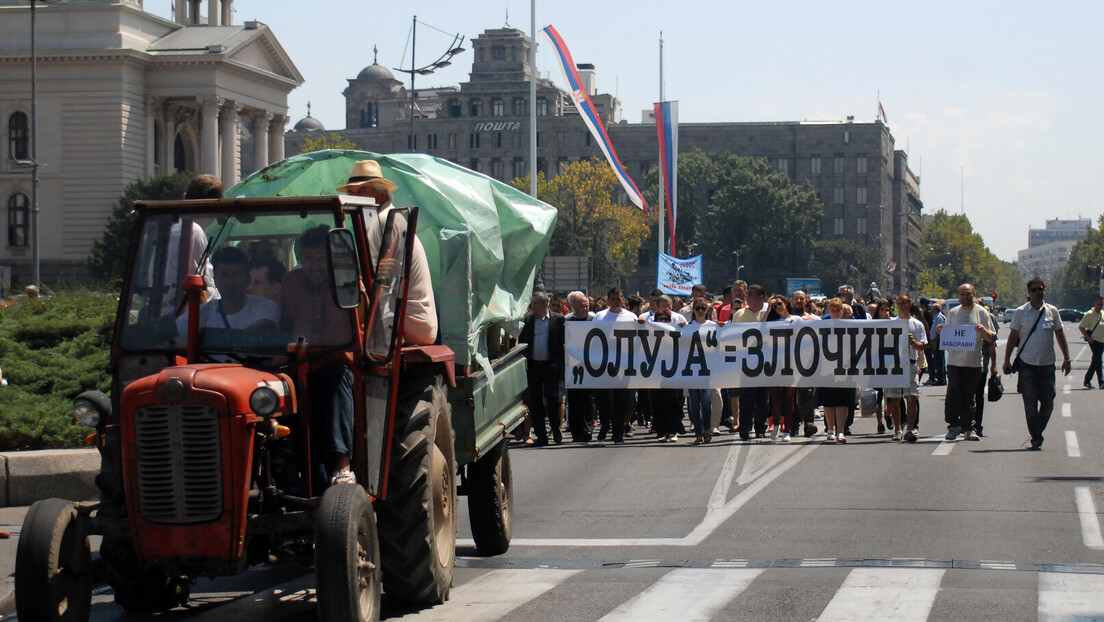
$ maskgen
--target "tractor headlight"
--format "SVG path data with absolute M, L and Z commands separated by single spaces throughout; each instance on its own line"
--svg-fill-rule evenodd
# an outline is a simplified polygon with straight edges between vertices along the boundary
M 259 387 L 253 391 L 249 399 L 250 407 L 255 414 L 259 416 L 266 417 L 274 414 L 279 406 L 279 397 L 275 391 L 268 387 Z
M 77 396 L 74 400 L 73 407 L 74 416 L 80 424 L 90 427 L 98 427 L 108 416 L 111 410 L 110 401 L 105 394 L 99 391 L 87 391 Z

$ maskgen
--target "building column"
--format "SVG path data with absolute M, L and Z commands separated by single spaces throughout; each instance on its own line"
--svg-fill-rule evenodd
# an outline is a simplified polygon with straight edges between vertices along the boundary
M 219 101 L 217 97 L 211 96 L 202 99 L 202 120 L 201 151 L 202 155 L 200 168 L 202 173 L 215 175 L 219 173 L 218 167 L 219 117 Z
M 220 15 L 219 0 L 208 0 L 208 18 L 207 25 L 212 26 L 216 26 L 220 25 L 219 19 Z
M 174 163 L 175 153 L 176 121 L 178 106 L 170 100 L 165 100 L 161 108 L 163 123 L 163 138 L 161 146 L 161 152 L 162 172 L 165 174 L 175 172 Z
M 273 118 L 273 114 L 267 111 L 256 111 L 253 116 L 253 141 L 254 151 L 253 155 L 254 165 L 254 172 L 264 168 L 268 165 L 269 149 L 269 122 Z
M 221 20 L 220 24 L 224 26 L 233 26 L 233 4 L 232 0 L 221 0 Z
M 285 127 L 289 117 L 282 115 L 276 115 L 272 120 L 269 127 L 269 152 L 268 163 L 275 163 L 285 159 L 285 146 L 284 142 L 285 134 Z
M 147 100 L 147 125 L 146 148 L 146 158 L 147 162 L 146 171 L 146 177 L 151 178 L 159 174 L 157 168 L 157 161 L 161 160 L 161 151 L 157 145 L 156 136 L 157 119 L 160 115 L 161 103 L 158 98 L 150 97 Z
M 232 100 L 228 100 L 222 105 L 221 122 L 221 172 L 220 176 L 225 188 L 237 183 L 238 165 L 238 138 L 239 116 L 239 105 Z
M 186 0 L 175 0 L 175 21 L 179 24 L 187 24 L 187 4 Z

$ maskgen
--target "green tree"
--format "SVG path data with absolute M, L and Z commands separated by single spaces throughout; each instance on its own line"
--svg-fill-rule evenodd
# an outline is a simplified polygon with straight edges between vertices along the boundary
M 811 275 L 821 278 L 821 292 L 832 294 L 837 291 L 839 286 L 846 284 L 853 285 L 858 293 L 864 293 L 869 282 L 876 281 L 876 276 L 882 273 L 882 253 L 881 248 L 843 237 L 830 240 L 816 240 L 810 261 Z M 883 291 L 884 296 L 890 294 Z
M 538 173 L 538 198 L 556 207 L 558 211 L 557 225 L 549 245 L 548 256 L 585 256 L 589 257 L 591 273 L 589 291 L 599 292 L 616 285 L 621 285 L 636 270 L 640 246 L 655 227 L 655 216 L 645 214 L 633 206 L 619 205 L 613 201 L 621 187 L 606 161 L 593 158 L 588 160 L 568 164 L 554 179 L 547 180 L 542 173 Z M 528 176 L 513 180 L 512 185 L 527 192 L 530 182 Z
M 988 250 L 981 235 L 974 232 L 968 217 L 963 214 L 949 214 L 941 209 L 923 227 L 921 233 L 921 272 L 918 279 L 921 295 L 949 298 L 957 296 L 957 287 L 963 283 L 972 283 L 979 295 L 998 294 L 998 304 L 1010 306 L 1023 300 L 1024 293 L 1023 280 L 1014 266 L 999 259 Z
M 357 147 L 355 143 L 334 133 L 328 134 L 321 134 L 315 137 L 308 137 L 301 146 L 300 153 L 305 153 L 330 149 L 356 149 Z
M 115 204 L 101 240 L 94 241 L 87 262 L 90 272 L 98 279 L 117 288 L 123 276 L 132 236 L 133 222 L 133 203 L 140 200 L 165 200 L 182 198 L 186 187 L 193 175 L 188 172 L 179 172 L 174 174 L 155 177 L 148 180 L 139 180 L 127 186 L 119 200 Z

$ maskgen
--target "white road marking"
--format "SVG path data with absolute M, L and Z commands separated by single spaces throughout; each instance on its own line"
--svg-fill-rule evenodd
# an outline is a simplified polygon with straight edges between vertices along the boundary
M 1040 572 L 1039 576 L 1038 589 L 1038 621 L 1043 622 L 1102 620 L 1104 615 L 1104 575 L 1092 574 L 1060 573 Z
M 953 441 L 949 441 L 944 438 L 930 455 L 937 456 L 944 456 L 950 454 L 958 442 L 957 440 Z
M 1071 403 L 1063 403 L 1061 406 L 1061 416 L 1068 418 L 1072 416 L 1071 407 Z
M 837 621 L 852 622 L 866 620 L 876 621 L 893 620 L 897 622 L 927 620 L 942 580 L 945 569 L 885 568 L 856 568 L 850 572 L 841 587 L 818 618 L 820 622 Z
M 619 606 L 608 614 L 600 618 L 600 622 L 667 622 L 671 620 L 690 622 L 710 620 L 718 611 L 742 592 L 761 573 L 761 569 L 677 569 L 670 572 L 639 594 Z
M 764 473 L 730 500 L 725 503 L 719 489 L 726 489 L 735 467 L 733 456 L 737 450 L 730 450 L 729 460 L 719 477 L 704 518 L 688 535 L 681 537 L 596 538 L 513 538 L 510 546 L 598 547 L 649 546 L 696 546 L 702 542 L 748 502 L 775 480 L 792 468 L 818 447 L 819 443 L 798 444 L 798 450 L 772 469 Z M 460 546 L 474 546 L 474 540 L 457 540 Z
M 546 593 L 580 571 L 576 570 L 548 569 L 539 568 L 523 570 L 507 569 L 494 570 L 452 589 L 449 601 L 441 605 L 396 619 L 414 622 L 482 622 L 501 618 L 520 606 Z
M 1065 431 L 1065 437 L 1067 448 L 1067 453 L 1069 457 L 1077 458 L 1081 457 L 1078 441 L 1075 431 Z
M 769 445 L 758 445 L 750 447 L 742 470 L 736 481 L 737 486 L 741 486 L 753 481 L 776 464 L 789 456 L 796 450 L 797 446 L 792 444 L 771 444 Z M 721 504 L 727 500 L 727 498 L 722 498 Z M 719 507 L 711 503 L 710 507 Z
M 1068 395 L 1071 393 L 1071 385 L 1067 384 L 1066 383 L 1063 387 L 1063 394 Z
M 1081 524 L 1083 540 L 1085 547 L 1099 550 L 1104 548 L 1104 541 L 1091 492 L 1088 487 L 1075 487 L 1075 493 L 1076 503 Z
M 1076 361 L 1082 358 L 1085 353 L 1089 348 L 1087 345 L 1083 345 L 1081 349 L 1078 351 L 1077 355 L 1073 357 Z

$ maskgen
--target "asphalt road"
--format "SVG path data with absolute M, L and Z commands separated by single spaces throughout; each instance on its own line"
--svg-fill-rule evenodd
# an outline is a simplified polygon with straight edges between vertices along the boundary
M 538 448 L 514 447 L 515 511 L 514 542 L 508 554 L 490 559 L 475 556 L 462 508 L 460 557 L 450 602 L 418 613 L 385 608 L 385 618 L 415 621 L 518 620 L 1013 620 L 1104 619 L 1104 547 L 1099 510 L 1104 502 L 1104 391 L 1080 388 L 1089 353 L 1071 323 L 1066 325 L 1075 361 L 1071 376 L 1059 379 L 1055 410 L 1042 452 L 1027 451 L 1022 401 L 1008 378 L 1003 400 L 986 406 L 984 440 L 944 442 L 943 387 L 922 387 L 919 443 L 903 444 L 875 434 L 874 418 L 857 419 L 848 445 L 826 445 L 822 435 L 789 443 L 745 442 L 726 434 L 706 446 L 660 444 L 639 436 L 622 445 L 567 445 Z M 270 568 L 230 581 L 203 581 L 193 589 L 192 612 L 171 612 L 164 619 L 201 614 L 204 621 L 263 616 L 279 619 L 314 619 L 312 575 Z M 92 616 L 97 620 L 129 619 L 100 588 Z M 14 549 L 13 541 L 0 541 L 0 554 Z

